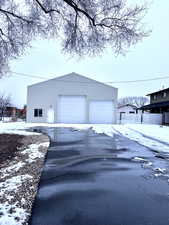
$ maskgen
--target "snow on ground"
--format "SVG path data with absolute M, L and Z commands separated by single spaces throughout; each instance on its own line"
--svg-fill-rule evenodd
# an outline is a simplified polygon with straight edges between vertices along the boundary
M 1 180 L 2 179 L 6 177 L 10 175 L 9 174 L 15 173 L 20 169 L 25 166 L 26 162 L 31 163 L 35 161 L 39 158 L 41 158 L 45 155 L 37 149 L 41 148 L 39 147 L 44 147 L 48 148 L 49 146 L 49 142 L 43 142 L 45 143 L 36 144 L 32 144 L 30 145 L 25 149 L 21 151 L 21 154 L 25 155 L 26 153 L 28 157 L 25 160 L 17 162 L 17 158 L 12 160 L 7 167 L 3 168 L 0 169 Z
M 4 133 L 5 134 L 11 134 L 26 135 L 39 135 L 38 133 L 30 132 L 28 132 L 24 130 L 26 127 L 26 123 L 24 122 L 2 122 L 1 120 L 0 125 L 0 134 Z
M 101 124 L 59 124 L 41 123 L 34 123 L 16 122 L 12 122 L 6 123 L 0 122 L 0 133 L 11 133 L 15 134 L 28 135 L 37 134 L 39 133 L 35 133 L 26 131 L 24 130 L 34 127 L 72 127 L 76 129 L 85 129 L 92 128 L 98 133 L 104 133 L 111 136 L 112 135 L 112 125 L 105 124 L 99 125 Z M 114 134 L 115 132 L 115 131 L 113 132 Z
M 0 224 L 3 225 L 22 225 L 26 219 L 27 218 L 27 214 L 24 209 L 20 208 L 18 208 L 16 204 L 10 204 L 10 205 L 7 203 L 2 203 L 4 204 L 0 204 L 0 214 L 4 216 L 1 216 L 0 219 Z M 10 213 L 11 209 L 12 211 L 13 216 L 12 217 Z M 19 222 L 18 220 L 19 217 Z
M 6 201 L 7 202 L 0 203 L 0 224 L 3 225 L 9 225 L 7 224 L 14 225 L 22 225 L 25 220 L 27 216 L 27 214 L 26 210 L 17 206 L 17 202 L 12 204 L 10 204 Z M 2 196 L 0 197 L 5 196 L 7 200 L 11 201 L 14 197 L 9 194 L 12 192 L 16 192 L 21 185 L 28 179 L 29 179 L 33 178 L 29 175 L 22 175 L 18 176 L 15 176 L 6 180 L 5 182 L 0 183 L 0 194 Z
M 0 133 L 13 133 L 27 135 L 31 135 L 36 133 L 25 131 L 25 130 L 30 128 L 39 126 L 44 127 L 72 127 L 76 129 L 86 129 L 91 128 L 96 131 L 94 132 L 100 133 L 104 133 L 110 136 L 114 135 L 114 134 L 119 132 L 125 136 L 126 136 L 134 140 L 138 141 L 138 139 L 142 138 L 144 143 L 143 135 L 153 138 L 165 143 L 169 144 L 169 127 L 165 126 L 156 125 L 136 124 L 117 125 L 103 124 L 58 124 L 38 123 L 34 123 L 16 122 L 12 122 L 6 123 L 0 122 Z
M 164 136 L 164 139 L 162 136 L 157 138 L 157 137 L 155 134 L 153 137 L 153 131 L 151 133 L 151 130 L 156 130 L 156 132 L 160 132 L 161 128 L 159 125 L 146 125 L 141 125 L 145 127 L 145 131 L 146 129 L 146 126 L 149 126 L 150 135 L 147 131 L 146 134 L 144 134 L 144 131 L 140 132 L 139 130 L 135 130 L 135 128 L 133 125 L 131 130 L 131 125 L 113 125 L 113 128 L 121 134 L 128 138 L 137 142 L 140 144 L 152 149 L 159 152 L 169 152 L 169 135 L 168 138 Z M 165 140 L 166 144 L 162 143 L 162 141 L 163 143 L 165 138 Z M 168 130 L 169 133 L 169 127 L 166 127 Z M 152 139 L 150 138 L 154 138 L 157 140 Z M 150 129 L 150 126 L 152 127 Z M 136 126 L 137 128 L 137 125 Z
M 157 151 L 162 152 L 169 152 L 169 127 L 157 125 L 136 124 L 117 125 L 103 124 L 49 124 L 45 123 L 39 124 L 33 124 L 29 123 L 24 126 L 29 127 L 35 126 L 54 127 L 72 127 L 76 129 L 86 129 L 91 128 L 97 133 L 103 133 L 110 136 L 114 136 L 114 135 L 119 133 L 145 146 Z M 165 143 L 160 143 L 163 142 Z
M 29 208 L 31 204 L 30 201 L 33 201 L 34 195 L 36 192 L 36 188 L 37 182 L 35 181 L 40 174 L 41 169 L 44 163 L 38 162 L 39 158 L 42 162 L 46 151 L 41 151 L 41 147 L 46 148 L 49 146 L 49 142 L 45 141 L 47 142 L 27 145 L 29 146 L 19 148 L 20 156 L 15 156 L 12 160 L 8 160 L 7 165 L 1 166 L 0 171 L 0 180 L 1 178 L 0 187 L 0 225 L 23 225 L 27 221 L 29 216 L 28 209 L 25 205 L 28 205 Z M 16 123 L 16 127 L 14 123 L 7 126 L 10 127 L 9 132 L 12 126 L 13 130 L 14 129 L 19 127 Z M 27 187 L 23 194 L 20 193 L 20 189 L 25 188 L 23 187 Z M 35 169 L 35 171 L 31 171 L 31 167 Z M 14 131 L 17 133 L 17 130 Z M 4 132 L 4 126 L 3 129 Z M 36 174 L 33 173 L 36 172 Z
M 0 195 L 2 196 L 7 193 L 13 191 L 17 190 L 19 186 L 21 186 L 23 182 L 27 179 L 31 179 L 32 177 L 29 175 L 21 175 L 19 176 L 15 176 L 6 180 L 5 182 L 0 183 Z
M 9 166 L 2 169 L 0 169 L 0 173 L 2 173 L 1 178 L 1 179 L 6 177 L 11 173 L 14 171 L 16 172 L 26 164 L 24 162 L 20 162 L 12 161 L 13 162 L 9 164 L 11 165 L 7 165 Z
M 9 123 L 0 123 L 0 133 L 9 133 L 24 134 L 28 135 L 33 133 L 31 132 L 23 131 L 30 128 L 38 126 L 45 127 L 72 127 L 76 129 L 85 129 L 92 128 L 95 132 L 100 133 L 104 133 L 107 135 L 112 136 L 115 134 L 120 133 L 125 136 L 141 144 L 158 151 L 162 151 L 169 152 L 169 145 L 168 147 L 169 141 L 169 127 L 157 125 L 135 124 L 118 125 L 102 124 L 58 124 L 38 123 L 34 123 L 17 122 L 13 122 Z M 152 138 L 156 140 L 149 139 Z M 160 143 L 160 142 L 164 142 L 165 143 Z
M 139 132 L 147 136 L 154 138 L 163 142 L 169 143 L 169 127 L 167 126 L 153 125 L 137 124 L 128 124 L 130 125 L 125 125 L 129 128 Z
M 49 146 L 49 142 L 43 142 L 45 143 L 38 144 L 34 144 L 28 145 L 30 146 L 26 149 L 22 151 L 22 154 L 28 154 L 29 156 L 29 157 L 26 161 L 30 163 L 34 161 L 38 158 L 44 157 L 42 156 L 45 155 L 41 152 L 37 151 L 37 149 L 39 149 L 41 147 L 47 147 Z

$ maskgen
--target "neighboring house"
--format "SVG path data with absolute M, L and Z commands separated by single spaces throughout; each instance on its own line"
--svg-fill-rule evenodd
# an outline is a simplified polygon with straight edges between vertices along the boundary
M 12 106 L 7 106 L 6 108 L 2 110 L 3 109 L 0 109 L 0 113 L 1 117 L 15 117 L 18 109 L 16 107 Z
M 7 106 L 6 108 L 2 110 L 1 108 L 0 111 L 0 120 L 9 121 L 19 118 L 22 118 L 24 114 L 26 115 L 26 113 L 24 111 L 24 109 L 18 109 L 17 107 L 11 106 Z
M 146 105 L 140 108 L 143 110 L 148 110 L 152 113 L 158 113 L 169 112 L 169 88 L 165 89 L 151 93 L 146 96 L 150 96 L 150 104 L 148 105 Z
M 137 107 L 133 105 L 129 104 L 124 104 L 126 105 L 122 105 L 118 106 L 118 111 L 117 109 L 118 113 L 122 114 L 120 113 L 128 113 L 126 114 L 130 113 L 135 114 L 137 113 Z
M 18 109 L 17 116 L 22 119 L 26 119 L 26 107 L 27 109 L 26 104 L 22 109 Z
M 28 87 L 27 100 L 27 122 L 36 122 L 59 123 L 116 123 L 117 103 L 117 88 L 110 86 L 100 82 L 96 81 L 75 73 L 70 73 L 70 74 L 59 77 L 46 81 L 35 84 Z
M 148 94 L 147 96 L 150 96 L 150 104 L 144 106 L 140 108 L 143 110 L 147 110 L 151 113 L 162 114 L 162 124 L 169 124 L 169 88 L 167 88 L 165 89 Z

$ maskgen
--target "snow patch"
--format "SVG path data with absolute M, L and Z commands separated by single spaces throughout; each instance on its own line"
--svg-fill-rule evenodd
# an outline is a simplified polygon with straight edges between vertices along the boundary
M 19 176 L 15 176 L 11 178 L 10 178 L 5 181 L 1 183 L 0 184 L 0 193 L 1 197 L 3 195 L 7 192 L 9 192 L 17 190 L 19 186 L 21 186 L 23 182 L 24 182 L 28 179 L 30 179 L 33 177 L 29 175 L 19 175 L 21 176 L 17 175 Z
M 154 125 L 138 124 L 129 124 L 131 125 L 126 125 L 127 127 L 139 132 L 143 134 L 144 135 L 154 138 L 163 142 L 169 143 L 169 137 L 168 132 L 169 134 L 169 128 L 168 126 Z
M 21 175 L 19 176 L 15 176 L 1 183 L 0 184 L 0 195 L 2 199 L 6 199 L 5 198 L 8 200 L 5 202 L 0 204 L 0 224 L 3 225 L 22 225 L 23 223 L 26 219 L 28 215 L 28 214 L 24 209 L 19 207 L 17 204 L 17 203 L 12 204 L 7 201 L 10 201 L 14 198 L 13 197 L 11 193 L 17 191 L 18 187 L 20 187 L 26 180 L 31 179 L 32 179 L 32 176 L 28 175 Z
M 37 158 L 40 158 L 44 156 L 45 155 L 41 152 L 39 150 L 40 147 L 49 147 L 49 142 L 46 142 L 38 144 L 33 144 L 29 145 L 29 147 L 21 152 L 23 154 L 28 154 L 29 156 L 29 157 L 26 161 L 30 163 L 34 162 Z
M 164 168 L 155 168 L 154 171 L 162 173 L 166 173 L 166 169 Z
M 10 204 L 10 205 L 7 203 L 2 203 L 4 204 L 0 204 L 0 224 L 3 225 L 22 225 L 25 220 L 26 220 L 27 216 L 28 215 L 24 209 L 20 208 L 15 204 Z
M 143 168 L 148 168 L 153 166 L 153 163 L 151 162 L 145 162 L 144 164 L 143 162 L 143 166 L 142 164 Z
M 16 172 L 26 164 L 23 162 L 17 162 L 19 163 L 15 163 L 14 165 L 9 166 L 5 168 L 0 169 L 0 173 L 4 174 L 2 175 L 1 176 L 2 179 L 6 177 L 14 171 Z
M 15 122 L 3 123 L 1 120 L 0 125 L 0 134 L 11 134 L 26 135 L 26 136 L 29 135 L 40 135 L 39 133 L 31 132 L 23 130 L 26 129 L 26 123 L 24 122 Z
M 135 141 L 142 145 L 143 145 L 153 150 L 160 152 L 169 152 L 169 145 L 164 144 L 160 142 L 157 140 L 153 140 L 149 138 L 144 136 L 144 134 L 138 132 L 133 129 L 129 129 L 131 128 L 127 126 L 129 125 L 113 125 L 114 129 L 124 136 L 125 136 L 130 139 Z M 157 133 L 160 126 L 156 125 L 151 125 L 153 131 L 155 128 Z M 169 142 L 169 135 L 168 137 L 168 144 Z M 169 133 L 169 129 L 167 126 L 168 131 Z M 167 140 L 167 138 L 164 139 Z
M 131 160 L 133 161 L 140 162 L 147 162 L 147 160 L 143 158 L 139 157 L 135 157 Z

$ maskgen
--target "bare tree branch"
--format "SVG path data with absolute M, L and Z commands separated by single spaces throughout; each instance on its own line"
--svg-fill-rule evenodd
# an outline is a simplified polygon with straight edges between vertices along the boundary
M 149 32 L 145 31 L 142 25 L 141 21 L 147 9 L 148 8 L 143 5 L 132 7 L 127 7 L 127 0 L 46 0 L 21 0 L 19 4 L 17 0 L 0 0 L 0 77 L 5 74 L 8 68 L 9 61 L 22 55 L 26 48 L 30 46 L 32 40 L 37 36 L 44 38 L 57 38 L 61 39 L 64 52 L 81 56 L 90 55 L 97 55 L 104 51 L 105 47 L 111 47 L 113 52 L 116 54 L 123 53 L 131 46 L 149 35 Z
M 1 93 L 0 96 L 0 120 L 2 120 L 4 116 L 6 109 L 8 106 L 11 106 L 11 99 L 10 95 L 7 96 L 3 93 Z
M 124 97 L 119 99 L 118 101 L 118 105 L 120 106 L 124 105 L 129 104 L 136 106 L 138 108 L 143 107 L 141 106 L 145 106 L 144 105 L 149 103 L 149 99 L 147 97 L 139 96 L 127 96 L 129 97 Z
M 57 10 L 53 9 L 47 10 L 42 4 L 39 0 L 35 0 L 40 7 L 46 14 L 54 12 L 61 13 Z
M 5 10 L 4 10 L 0 8 L 0 12 L 6 14 L 8 14 L 19 19 L 24 21 L 25 22 L 30 23 L 33 21 L 28 20 L 23 17 L 13 13 L 14 12 L 12 12 Z

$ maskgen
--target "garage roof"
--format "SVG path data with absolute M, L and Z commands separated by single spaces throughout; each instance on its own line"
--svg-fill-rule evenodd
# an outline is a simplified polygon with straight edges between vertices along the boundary
M 54 78 L 44 81 L 28 86 L 30 87 L 46 83 L 53 81 L 57 81 L 69 83 L 93 83 L 93 82 L 106 86 L 110 88 L 115 88 L 116 90 L 116 88 L 110 85 L 103 83 L 87 77 L 76 73 L 74 72 L 72 72 L 72 73 L 61 76 Z M 85 81 L 77 81 L 79 80 L 70 81 L 67 79 L 72 78 L 78 79 L 76 78 L 81 78 Z

